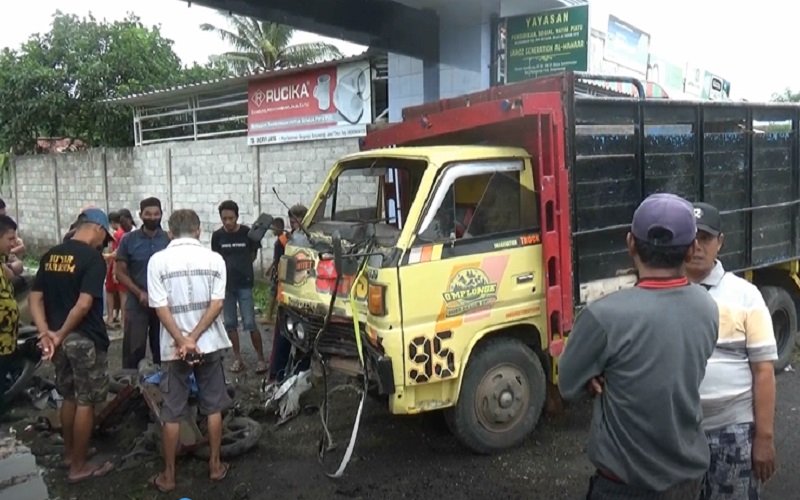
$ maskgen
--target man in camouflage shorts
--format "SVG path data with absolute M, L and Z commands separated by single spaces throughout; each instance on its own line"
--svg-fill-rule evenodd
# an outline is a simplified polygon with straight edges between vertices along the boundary
M 54 361 L 56 373 L 56 388 L 64 399 L 60 414 L 65 450 L 65 464 L 69 467 L 68 482 L 74 483 L 107 474 L 113 467 L 111 463 L 93 464 L 88 462 L 89 443 L 94 425 L 94 405 L 105 401 L 108 387 L 106 354 L 109 346 L 109 340 L 103 316 L 103 288 L 107 266 L 102 255 L 97 249 L 111 238 L 108 218 L 102 210 L 89 207 L 82 214 L 72 238 L 52 248 L 42 257 L 29 300 L 31 314 L 38 330 L 44 358 Z

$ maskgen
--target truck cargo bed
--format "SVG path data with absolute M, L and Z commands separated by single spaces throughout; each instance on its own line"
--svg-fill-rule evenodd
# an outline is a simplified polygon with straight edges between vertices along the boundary
M 579 296 L 581 287 L 598 280 L 613 280 L 631 271 L 631 262 L 626 252 L 624 242 L 634 210 L 640 201 L 653 192 L 672 192 L 693 201 L 705 201 L 718 207 L 723 215 L 723 230 L 727 238 L 720 257 L 727 269 L 738 271 L 762 267 L 800 257 L 798 237 L 798 122 L 800 115 L 797 106 L 742 103 L 723 103 L 574 96 L 568 111 L 568 141 L 572 215 L 574 292 L 578 303 L 586 301 Z

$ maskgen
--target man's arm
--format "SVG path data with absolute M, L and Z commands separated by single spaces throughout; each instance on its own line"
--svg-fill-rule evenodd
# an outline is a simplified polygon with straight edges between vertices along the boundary
M 774 418 L 776 393 L 775 386 L 774 362 L 768 361 L 764 362 L 751 363 L 751 369 L 753 376 L 753 401 L 755 428 L 755 433 L 753 443 L 753 465 L 756 476 L 760 481 L 765 482 L 775 473 Z
M 145 300 L 146 290 L 143 290 L 136 285 L 130 276 L 128 266 L 128 262 L 130 257 L 129 248 L 129 238 L 122 238 L 122 240 L 116 252 L 116 257 L 114 268 L 114 274 L 116 281 L 124 286 L 128 291 L 136 296 L 140 303 Z
M 193 341 L 185 336 L 178 325 L 170 310 L 168 293 L 160 274 L 160 259 L 155 256 L 149 261 L 147 270 L 148 288 L 147 292 L 148 300 L 148 305 L 156 310 L 156 313 L 160 321 L 178 346 L 181 357 L 184 356 L 186 347 L 191 345 L 191 350 L 196 351 L 196 346 Z
M 746 317 L 745 330 L 748 356 L 750 363 L 753 380 L 753 403 L 755 432 L 752 453 L 754 474 L 761 481 L 765 483 L 775 472 L 774 421 L 776 390 L 774 370 L 774 361 L 777 357 L 777 348 L 770 313 L 760 294 L 755 291 L 753 307 Z
M 211 300 L 201 319 L 190 334 L 190 337 L 196 342 L 208 329 L 212 325 L 219 315 L 223 308 L 223 304 L 224 300 L 220 299 L 214 299 L 216 300 Z
M 588 388 L 596 394 L 602 390 L 600 378 L 605 370 L 607 338 L 606 333 L 589 309 L 584 309 L 577 317 L 563 353 L 559 360 L 559 389 L 564 399 L 576 399 Z
M 13 253 L 10 254 L 5 266 L 12 274 L 7 276 L 10 278 L 21 275 L 24 270 L 24 262 Z
M 226 280 L 227 279 L 225 262 L 219 254 L 216 254 L 214 260 L 214 267 L 217 272 L 217 277 L 213 278 L 210 301 L 209 305 L 198 323 L 190 334 L 193 340 L 197 341 L 208 329 L 217 318 L 222 310 L 225 296 Z

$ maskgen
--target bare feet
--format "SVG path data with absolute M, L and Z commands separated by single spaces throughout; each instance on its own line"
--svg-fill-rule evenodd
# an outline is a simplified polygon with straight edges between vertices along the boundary
M 101 477 L 104 476 L 113 470 L 113 464 L 110 462 L 106 462 L 102 464 L 94 464 L 86 463 L 82 469 L 75 471 L 71 470 L 66 481 L 70 484 L 75 484 L 91 478 Z

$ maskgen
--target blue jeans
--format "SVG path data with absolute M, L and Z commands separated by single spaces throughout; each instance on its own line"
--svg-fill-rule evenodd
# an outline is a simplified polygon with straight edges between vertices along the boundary
M 250 332 L 257 331 L 255 319 L 255 309 L 252 288 L 243 288 L 226 291 L 223 312 L 224 323 L 225 329 L 229 332 L 235 332 L 238 328 L 238 316 L 241 315 L 243 330 Z M 237 304 L 238 306 L 238 315 L 237 312 Z

